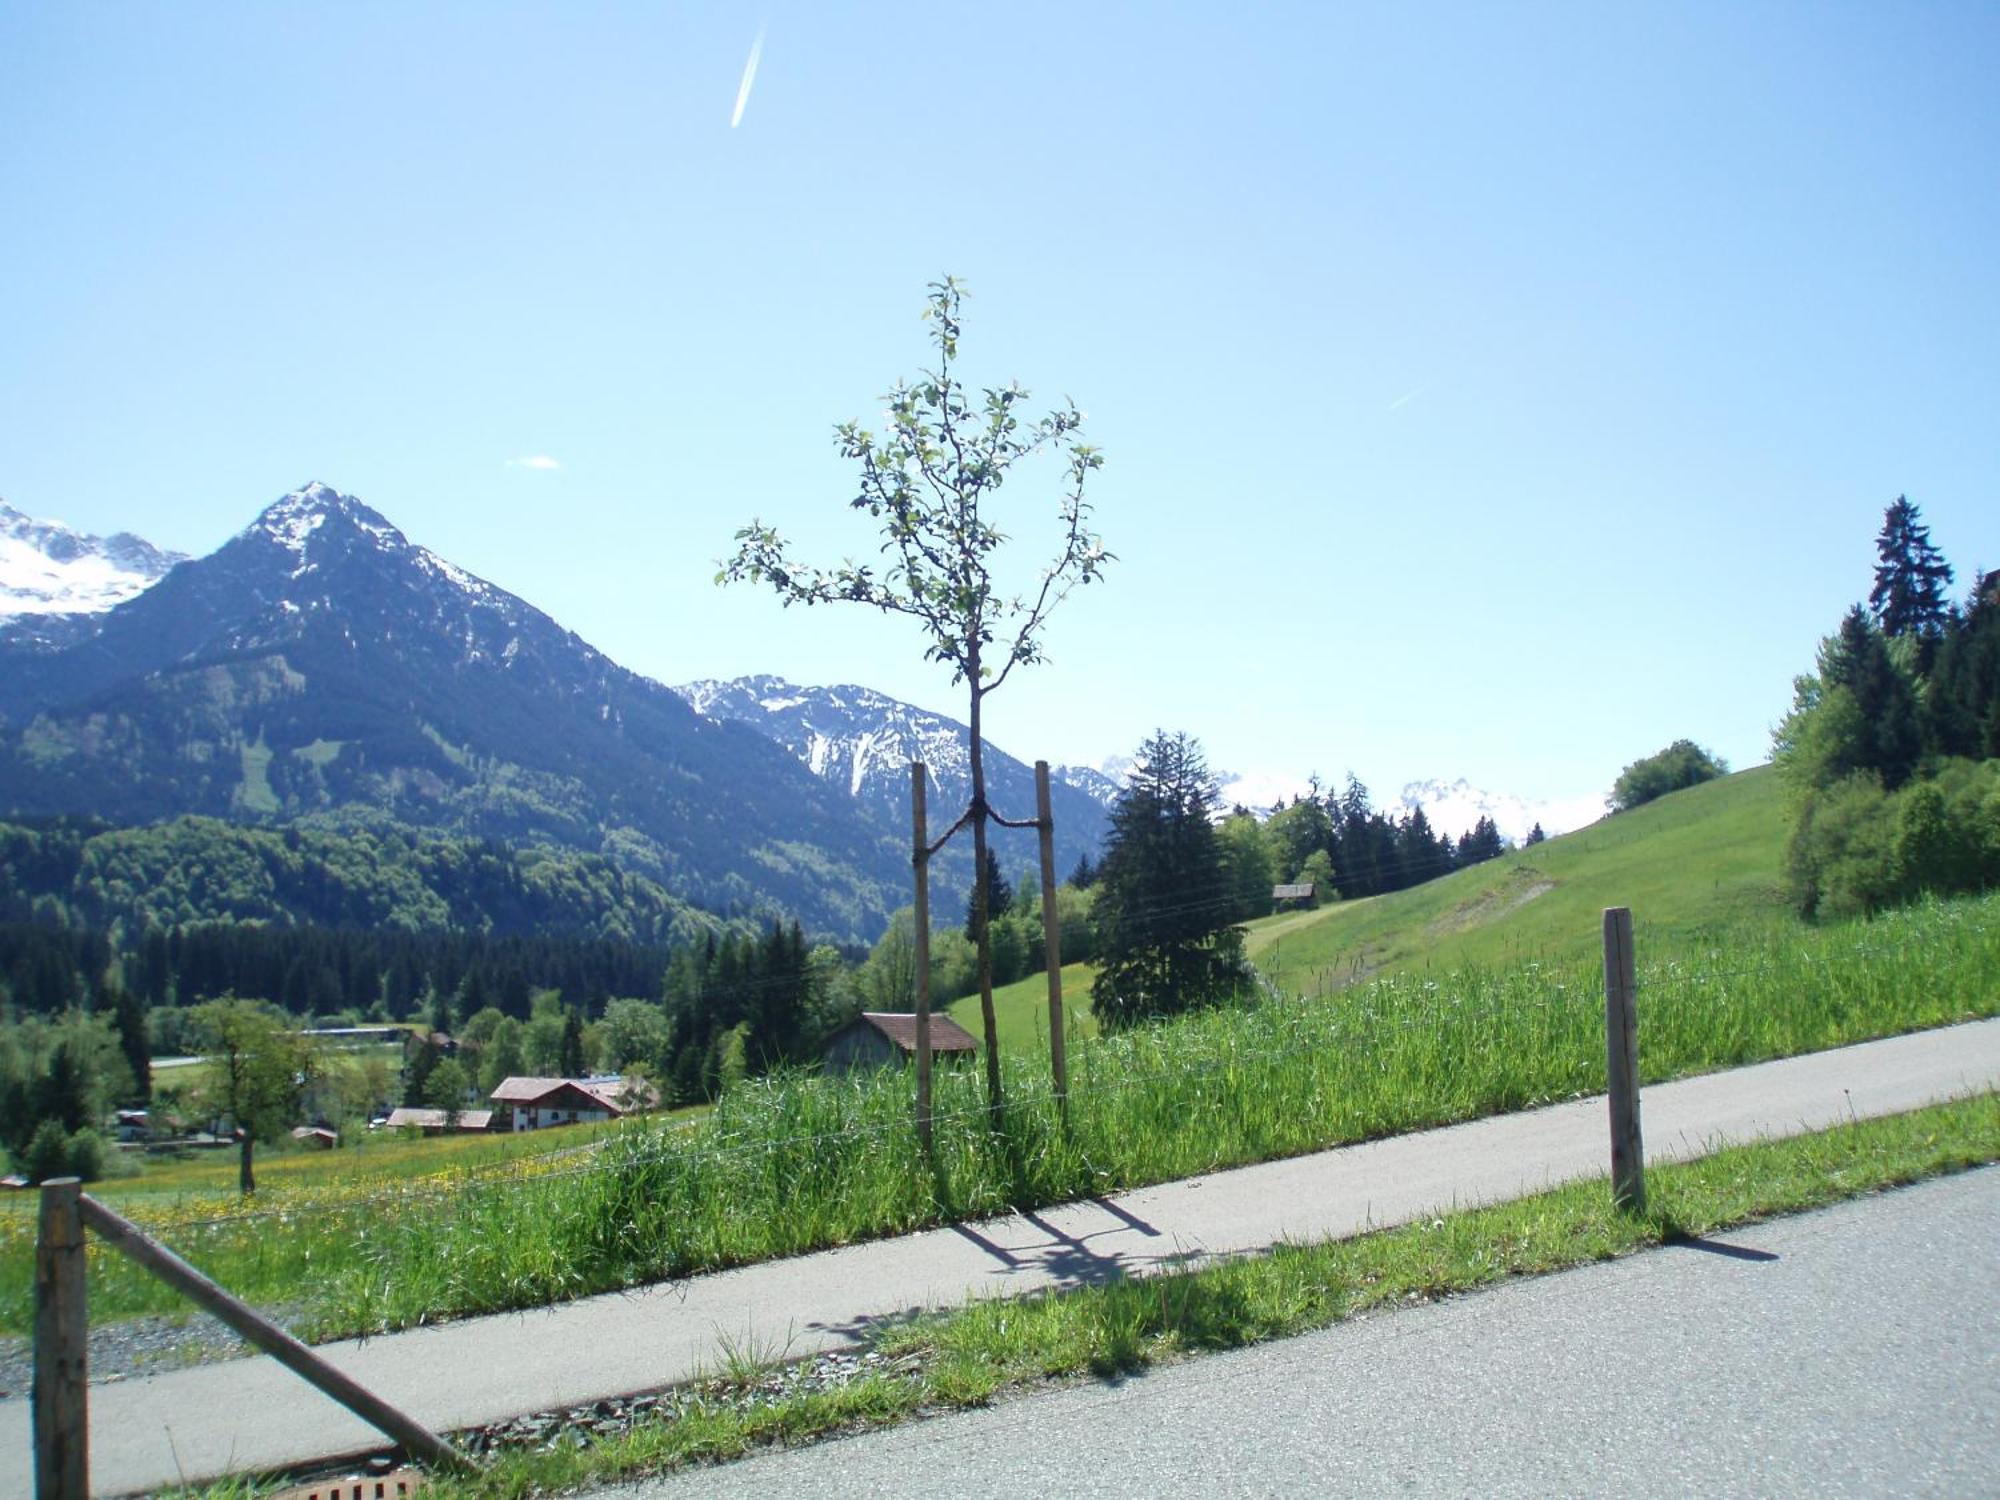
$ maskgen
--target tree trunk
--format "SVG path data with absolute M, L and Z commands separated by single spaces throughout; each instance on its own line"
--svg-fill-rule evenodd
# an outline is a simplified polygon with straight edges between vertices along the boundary
M 235 1133 L 240 1147 L 239 1184 L 240 1193 L 246 1196 L 253 1195 L 255 1191 L 253 1164 L 254 1137 L 250 1131 L 239 1127 Z
M 971 660 L 970 754 L 974 849 L 974 933 L 978 984 L 984 1035 L 986 1078 L 990 1112 L 997 1123 L 1003 1103 L 993 984 L 987 889 L 984 877 L 987 866 L 987 809 L 983 763 L 982 698 L 978 675 L 979 662 L 976 647 Z

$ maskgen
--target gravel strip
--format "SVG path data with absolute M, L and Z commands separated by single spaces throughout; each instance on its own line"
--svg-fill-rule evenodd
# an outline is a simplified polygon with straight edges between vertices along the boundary
M 255 1350 L 219 1320 L 205 1313 L 191 1312 L 185 1315 L 154 1315 L 91 1327 L 88 1342 L 88 1367 L 91 1384 L 100 1384 L 254 1354 Z M 27 1399 L 32 1385 L 32 1339 L 22 1336 L 0 1337 L 0 1399 Z M 302 1318 L 303 1307 L 259 1310 L 287 1329 Z

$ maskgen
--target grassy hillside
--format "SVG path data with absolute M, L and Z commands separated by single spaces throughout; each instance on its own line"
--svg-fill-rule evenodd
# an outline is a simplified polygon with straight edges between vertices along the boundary
M 1630 906 L 1642 960 L 1648 933 L 1686 938 L 1701 933 L 1764 931 L 1791 921 L 1778 886 L 1786 823 L 1782 790 L 1773 770 L 1764 766 L 1673 794 L 1633 811 L 1409 890 L 1303 913 L 1289 913 L 1250 923 L 1247 952 L 1282 990 L 1318 994 L 1359 978 L 1419 967 L 1449 970 L 1470 964 L 1515 967 L 1528 962 L 1581 959 L 1599 950 L 1603 907 Z
M 1003 1056 L 1046 1051 L 1048 1028 L 1047 982 L 1039 972 L 995 991 L 996 1024 Z M 1089 1005 L 1095 970 L 1087 964 L 1070 964 L 1062 970 L 1063 1002 L 1070 1038 L 1097 1036 L 1097 1027 Z M 950 1003 L 946 1012 L 976 1038 L 983 1036 L 979 996 L 975 994 Z
M 1782 787 L 1768 766 L 1702 785 L 1422 886 L 1380 897 L 1265 918 L 1249 924 L 1246 950 L 1261 970 L 1284 991 L 1315 994 L 1367 977 L 1421 967 L 1449 970 L 1472 964 L 1512 968 L 1526 963 L 1585 960 L 1600 951 L 1602 908 L 1617 905 L 1632 907 L 1641 960 L 1650 936 L 1768 932 L 1794 921 L 1779 895 L 1780 863 L 1786 829 Z M 996 1015 L 1003 1053 L 1046 1049 L 1046 986 L 1039 973 L 995 992 Z M 1084 964 L 1064 968 L 1064 1001 L 1075 1034 L 1097 1034 L 1088 1003 L 1094 971 Z M 980 1033 L 979 1002 L 975 996 L 952 1002 L 948 1013 L 977 1037 Z

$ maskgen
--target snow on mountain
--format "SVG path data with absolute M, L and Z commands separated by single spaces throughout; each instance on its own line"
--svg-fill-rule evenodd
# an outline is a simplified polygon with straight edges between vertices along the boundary
M 1114 757 L 1096 765 L 1051 765 L 1051 779 L 1073 788 L 1107 808 L 1114 805 L 1125 784 L 1125 776 L 1132 763 L 1130 757 Z
M 78 532 L 58 521 L 37 520 L 0 501 L 0 621 L 30 615 L 88 614 L 107 610 L 146 589 L 186 556 L 162 550 L 131 533 L 121 532 L 105 538 Z
M 1549 837 L 1576 829 L 1603 817 L 1605 809 L 1603 794 L 1561 799 L 1529 799 L 1475 788 L 1461 777 L 1451 782 L 1435 779 L 1407 783 L 1392 814 L 1401 815 L 1420 807 L 1435 831 L 1455 837 L 1471 829 L 1481 816 L 1490 818 L 1505 837 L 1520 845 L 1537 822 Z
M 1214 771 L 1218 791 L 1218 809 L 1224 813 L 1240 805 L 1262 816 L 1275 805 L 1309 793 L 1309 780 L 1285 774 L 1256 771 L 1241 774 L 1225 770 Z M 1086 793 L 1108 809 L 1117 801 L 1136 762 L 1131 755 L 1113 755 L 1090 765 L 1065 765 L 1052 767 L 1052 776 Z
M 674 689 L 698 712 L 714 719 L 748 721 L 788 749 L 820 777 L 839 783 L 854 797 L 893 803 L 907 816 L 910 761 L 923 760 L 936 787 L 956 801 L 970 792 L 969 732 L 957 722 L 860 686 L 801 687 L 776 676 L 761 674 L 728 681 L 700 680 Z
M 928 805 L 935 835 L 970 799 L 970 731 L 965 724 L 858 685 L 806 687 L 764 673 L 728 681 L 700 680 L 675 688 L 697 712 L 717 720 L 741 722 L 761 731 L 791 752 L 816 775 L 840 786 L 894 827 L 909 828 L 911 761 L 922 760 L 929 776 Z M 1066 874 L 1078 853 L 1098 851 L 1105 828 L 1105 799 L 1051 770 L 1051 801 L 1056 823 L 1059 870 Z M 1035 816 L 1033 769 L 986 741 L 988 799 L 1000 814 L 1018 820 Z M 1033 834 L 995 832 L 1010 870 L 1033 855 Z
M 908 890 L 909 842 L 752 727 L 705 718 L 664 685 L 626 670 L 529 603 L 417 546 L 373 508 L 320 483 L 284 495 L 210 555 L 177 565 L 156 585 L 99 614 L 62 616 L 64 632 L 0 630 L 0 806 L 29 815 L 91 815 L 134 824 L 189 814 L 255 821 L 309 816 L 379 822 L 602 853 L 717 912 L 746 917 L 789 911 L 814 932 L 871 941 Z
M 1504 836 L 1519 845 L 1538 821 L 1549 837 L 1592 823 L 1605 814 L 1602 794 L 1562 799 L 1531 799 L 1474 788 L 1464 777 L 1451 781 L 1435 779 L 1406 783 L 1396 803 L 1382 810 L 1395 819 L 1421 807 L 1434 830 L 1455 837 L 1470 830 L 1482 816 L 1491 818 Z M 1311 794 L 1311 780 L 1281 772 L 1217 770 L 1220 809 L 1244 806 L 1261 817 L 1280 805 Z M 1113 756 L 1091 765 L 1054 767 L 1053 776 L 1090 795 L 1107 808 L 1114 803 L 1135 761 L 1129 756 Z

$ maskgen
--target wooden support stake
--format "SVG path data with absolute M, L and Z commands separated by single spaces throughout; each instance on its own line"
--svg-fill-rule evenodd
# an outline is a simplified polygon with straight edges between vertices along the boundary
M 1057 914 L 1052 811 L 1049 764 L 1039 759 L 1035 766 L 1042 901 L 1049 1014 L 1051 1060 L 1054 1091 L 1063 1118 L 1067 1123 L 1067 1087 L 1065 1023 L 1062 993 L 1060 928 Z
M 930 1030 L 930 945 L 926 768 L 923 762 L 912 762 L 914 905 L 915 985 L 916 1123 L 921 1145 L 928 1154 L 932 1146 L 932 1060 Z
M 53 1178 L 42 1185 L 36 1258 L 32 1414 L 37 1500 L 88 1500 L 87 1331 L 86 1264 L 79 1178 Z
M 100 1237 L 340 1404 L 396 1441 L 406 1452 L 425 1463 L 448 1472 L 471 1473 L 475 1467 L 468 1458 L 412 1418 L 375 1396 L 285 1331 L 271 1323 L 125 1219 L 92 1198 L 83 1195 L 80 1204 L 84 1220 Z
M 1646 1207 L 1640 1113 L 1635 966 L 1631 912 L 1626 907 L 1605 908 L 1603 916 L 1608 1102 L 1611 1145 L 1611 1169 L 1614 1203 L 1637 1213 Z

